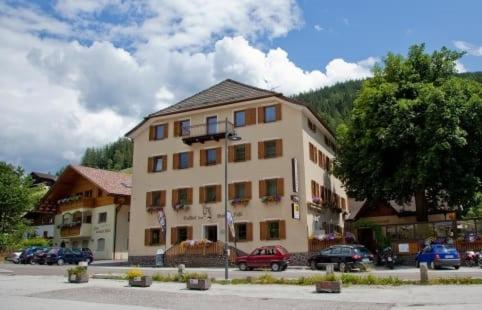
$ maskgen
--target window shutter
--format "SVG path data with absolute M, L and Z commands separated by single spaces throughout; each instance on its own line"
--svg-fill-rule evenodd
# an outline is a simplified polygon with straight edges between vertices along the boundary
M 266 196 L 266 181 L 264 180 L 260 180 L 259 183 L 259 197 L 262 198 L 262 197 Z
M 148 160 L 148 164 L 147 171 L 149 172 L 153 172 L 154 168 L 154 159 L 153 157 L 149 157 Z
M 181 134 L 181 125 L 180 121 L 175 121 L 174 124 L 174 137 L 179 137 Z
M 145 229 L 145 243 L 144 243 L 146 246 L 150 246 L 151 244 L 151 230 L 149 229 Z
M 234 157 L 235 151 L 234 153 L 235 147 L 236 146 L 229 146 L 228 149 L 228 162 L 234 162 Z
M 165 232 L 160 231 L 159 237 L 160 243 L 159 241 L 160 245 L 165 245 L 166 243 Z
M 325 160 L 326 164 L 326 171 L 330 171 L 331 164 L 330 162 L 330 158 L 328 157 L 327 156 Z
M 258 123 L 264 123 L 264 107 L 259 107 L 258 110 Z
M 221 185 L 216 185 L 216 202 L 220 202 L 222 199 L 221 200 L 222 193 L 221 195 L 222 190 Z
M 279 196 L 283 196 L 284 194 L 284 179 L 282 178 L 278 178 L 277 181 L 277 193 Z
M 164 190 L 163 189 L 160 193 L 160 199 L 161 207 L 164 207 L 166 204 L 166 191 Z
M 164 137 L 162 138 L 168 138 L 168 134 L 169 128 L 168 123 L 167 123 L 163 125 L 164 127 Z
M 264 159 L 264 142 L 258 142 L 258 159 Z
M 178 200 L 178 191 L 177 189 L 173 189 L 172 192 L 172 206 L 175 206 L 177 204 Z
M 246 224 L 247 236 L 247 241 L 252 241 L 253 239 L 253 225 L 252 223 L 248 223 Z
M 193 240 L 193 230 L 192 226 L 188 226 L 187 229 L 187 234 L 188 240 Z
M 188 188 L 187 191 L 188 200 L 188 204 L 192 204 L 193 202 L 193 188 Z
M 281 157 L 283 152 L 282 151 L 282 139 L 278 139 L 277 141 L 276 139 L 276 156 Z
M 251 181 L 247 181 L 249 182 L 244 182 L 245 190 L 246 199 L 251 199 L 252 197 L 252 185 Z
M 318 163 L 319 167 L 322 167 L 323 163 L 322 159 L 323 155 L 324 154 L 320 151 L 318 151 Z
M 194 155 L 193 157 L 194 152 L 192 151 L 188 153 L 189 163 L 189 167 L 192 168 L 193 166 L 193 159 Z
M 155 126 L 150 126 L 149 129 L 149 139 L 150 141 L 155 140 Z
M 235 198 L 235 185 L 236 184 L 232 183 L 228 185 L 228 199 L 231 200 Z
M 312 180 L 311 183 L 311 187 L 312 197 L 313 197 L 317 196 L 315 194 L 316 189 L 315 191 L 315 181 Z
M 175 245 L 177 241 L 177 228 L 175 227 L 171 227 L 171 245 Z
M 200 166 L 206 166 L 207 163 L 206 158 L 206 150 L 200 150 Z
M 205 188 L 206 187 L 202 186 L 200 187 L 199 188 L 199 202 L 200 204 L 205 203 Z
M 280 220 L 279 223 L 279 239 L 281 240 L 286 239 L 286 224 L 285 220 Z
M 260 222 L 260 240 L 265 240 L 269 239 L 267 237 L 267 222 Z
M 222 154 L 221 156 L 222 149 L 223 148 L 220 147 L 216 148 L 216 162 L 217 164 L 221 164 L 222 162 Z
M 250 108 L 245 110 L 246 118 L 246 125 L 251 125 L 256 124 L 256 108 Z
M 252 160 L 251 159 L 251 145 L 250 143 L 246 143 L 245 146 L 245 157 L 246 161 Z
M 282 107 L 281 104 L 277 104 L 276 107 L 276 120 L 278 121 L 282 119 L 282 110 L 281 112 Z
M 178 169 L 179 165 L 179 154 L 175 153 L 177 154 L 173 154 L 173 168 L 174 170 Z
M 146 207 L 152 207 L 152 192 L 146 192 Z

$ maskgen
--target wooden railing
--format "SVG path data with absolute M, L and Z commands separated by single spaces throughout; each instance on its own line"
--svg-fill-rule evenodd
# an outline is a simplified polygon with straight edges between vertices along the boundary
M 61 227 L 60 232 L 61 237 L 65 237 L 76 236 L 80 235 L 81 225 L 82 224 L 80 224 L 70 227 Z
M 76 209 L 81 208 L 93 208 L 94 206 L 94 198 L 82 198 L 82 199 L 75 201 L 70 202 L 60 205 L 60 211 L 61 213 L 67 211 Z
M 211 243 L 200 243 L 192 245 L 186 244 L 177 244 L 168 249 L 165 254 L 166 258 L 173 258 L 181 256 L 220 256 L 224 255 L 224 242 L 213 242 Z M 236 254 L 231 249 L 229 259 L 232 263 L 236 258 Z
M 316 252 L 334 245 L 343 244 L 343 239 L 329 240 L 328 240 L 308 239 L 308 244 L 309 252 Z

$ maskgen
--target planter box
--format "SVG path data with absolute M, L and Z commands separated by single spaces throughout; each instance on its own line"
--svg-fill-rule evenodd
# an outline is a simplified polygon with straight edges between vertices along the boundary
M 187 282 L 187 288 L 191 290 L 208 290 L 211 286 L 211 281 L 208 279 L 189 279 Z
M 321 293 L 340 293 L 341 291 L 341 282 L 339 281 L 324 281 L 316 283 L 316 292 Z
M 142 277 L 138 277 L 131 279 L 129 279 L 129 285 L 133 287 L 147 287 L 151 286 L 152 282 L 152 277 L 150 276 L 140 276 Z
M 76 274 L 72 274 L 68 276 L 68 279 L 70 283 L 87 283 L 89 279 L 89 277 L 88 273 L 83 273 L 78 275 Z

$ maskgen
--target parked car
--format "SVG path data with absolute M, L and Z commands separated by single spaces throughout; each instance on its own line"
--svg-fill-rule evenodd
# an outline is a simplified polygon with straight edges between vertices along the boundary
M 324 264 L 335 264 L 335 268 L 341 271 L 350 271 L 358 269 L 363 269 L 365 266 L 374 262 L 374 257 L 367 248 L 362 245 L 335 245 L 320 251 L 319 253 L 312 256 L 308 259 L 308 264 L 313 270 L 320 268 Z
M 81 248 L 81 250 L 84 255 L 87 259 L 86 260 L 88 264 L 92 263 L 94 261 L 94 257 L 92 251 L 88 248 Z
M 50 250 L 50 248 L 46 247 L 44 248 L 38 248 L 34 253 L 32 259 L 30 263 L 33 264 L 38 264 L 42 265 L 46 263 L 46 261 L 47 255 Z
M 53 247 L 55 248 L 51 248 L 47 255 L 46 262 L 49 265 L 55 264 L 62 265 L 67 263 L 70 264 L 77 264 L 80 262 L 89 262 L 92 258 L 90 257 L 84 252 L 79 249 L 71 248 Z
M 35 252 L 40 248 L 36 246 L 32 246 L 34 247 L 29 247 L 23 250 L 19 257 L 19 263 L 24 264 L 31 264 L 33 261 L 33 259 Z
M 6 258 L 5 257 L 6 261 L 9 261 L 13 263 L 18 264 L 20 260 L 20 256 L 23 250 L 12 251 Z
M 251 270 L 257 268 L 271 268 L 272 271 L 281 271 L 286 269 L 289 263 L 289 259 L 290 255 L 286 249 L 278 245 L 273 246 L 266 246 L 257 248 L 250 254 L 245 256 L 241 256 L 236 259 L 236 264 L 241 271 Z
M 454 267 L 455 269 L 459 269 L 461 264 L 460 256 L 456 248 L 452 246 L 448 245 L 439 244 L 435 244 L 426 247 L 416 255 L 416 266 L 419 267 L 421 262 L 426 262 L 429 268 L 433 269 L 437 269 L 443 267 Z

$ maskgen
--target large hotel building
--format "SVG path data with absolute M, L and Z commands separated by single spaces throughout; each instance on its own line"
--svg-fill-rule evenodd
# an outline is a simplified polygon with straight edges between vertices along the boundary
M 129 239 L 129 259 L 131 263 L 152 263 L 158 249 L 167 249 L 189 239 L 191 243 L 203 240 L 224 241 L 226 232 L 224 228 L 224 193 L 225 173 L 224 166 L 227 160 L 228 208 L 234 220 L 234 235 L 228 230 L 230 246 L 235 238 L 237 250 L 251 253 L 257 246 L 279 244 L 292 253 L 307 253 L 309 237 L 341 233 L 347 209 L 346 195 L 339 180 L 330 173 L 335 153 L 336 146 L 333 134 L 316 114 L 306 105 L 286 97 L 279 93 L 253 87 L 231 80 L 226 80 L 149 116 L 127 134 L 134 143 L 133 178 Z M 228 141 L 227 159 L 224 148 L 226 131 L 235 131 L 240 141 Z M 165 215 L 166 230 L 160 228 L 160 216 Z

